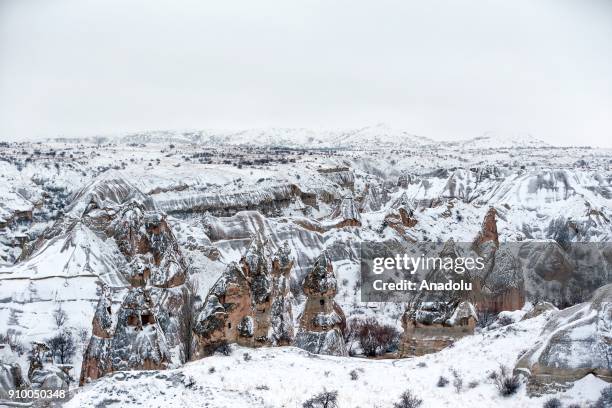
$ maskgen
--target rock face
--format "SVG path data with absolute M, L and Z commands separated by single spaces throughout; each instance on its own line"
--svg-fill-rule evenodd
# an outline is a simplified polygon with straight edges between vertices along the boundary
M 293 323 L 289 282 L 289 275 L 294 262 L 287 243 L 273 255 L 268 242 L 257 237 L 252 242 L 249 248 L 239 263 L 231 263 L 210 291 L 197 317 L 194 331 L 197 337 L 193 358 L 200 358 L 210 354 L 225 342 L 235 342 L 241 345 L 253 347 L 264 346 L 278 346 L 290 344 L 293 338 Z
M 402 321 L 404 329 L 400 346 L 400 356 L 419 356 L 440 351 L 462 337 L 473 334 L 477 319 L 476 310 L 470 302 L 464 301 L 454 305 L 441 302 L 424 302 L 404 314 Z
M 337 283 L 333 269 L 332 263 L 325 250 L 315 263 L 312 269 L 304 279 L 303 286 L 307 299 L 304 309 L 300 317 L 299 329 L 295 341 L 295 345 L 312 353 L 345 356 L 347 355 L 342 330 L 346 322 L 344 314 L 334 299 L 337 292 Z
M 361 216 L 355 203 L 353 196 L 347 195 L 342 200 L 340 204 L 332 214 L 332 218 L 337 219 L 335 226 L 337 228 L 357 226 L 357 227 L 361 226 Z
M 478 310 L 496 313 L 506 310 L 516 310 L 522 308 L 525 302 L 525 292 L 523 275 L 520 263 L 512 252 L 507 248 L 500 248 L 496 220 L 497 211 L 492 206 L 486 214 L 481 229 L 473 243 L 473 250 L 485 260 L 485 268 L 473 279 L 474 287 L 471 299 Z
M 569 382 L 577 380 L 589 374 L 593 374 L 608 382 L 612 382 L 612 283 L 602 287 L 595 292 L 591 301 L 576 305 L 554 313 L 544 328 L 536 345 L 521 356 L 516 366 L 516 371 L 527 375 L 529 379 L 528 390 L 532 393 L 537 394 L 561 387 Z
M 400 235 L 404 235 L 406 229 L 414 227 L 418 222 L 414 214 L 414 210 L 406 193 L 403 193 L 396 201 L 391 204 L 391 210 L 386 215 L 384 220 L 386 225 L 396 230 Z
M 497 248 L 499 245 L 497 226 L 496 220 L 497 212 L 495 208 L 491 207 L 486 214 L 483 221 L 481 230 L 476 239 L 474 243 L 475 246 L 480 246 L 486 242 L 490 242 L 494 243 Z
M 187 267 L 175 238 L 166 221 L 165 215 L 149 208 L 145 203 L 132 200 L 112 210 L 100 210 L 87 214 L 87 222 L 98 230 L 103 230 L 109 236 L 114 238 L 127 263 L 127 269 L 122 272 L 129 283 L 129 287 L 104 287 L 93 320 L 92 336 L 84 354 L 80 380 L 81 384 L 118 370 L 164 369 L 170 365 L 185 362 L 189 345 L 185 343 L 189 337 L 185 331 L 189 324 L 185 321 L 191 318 L 185 313 L 184 302 L 190 292 L 185 284 L 187 277 Z M 112 310 L 113 302 L 121 304 L 116 311 Z M 91 202 L 105 202 L 99 198 Z
M 38 369 L 33 372 L 31 380 L 32 388 L 44 390 L 65 390 L 67 393 L 71 379 L 69 375 L 65 370 L 57 366 L 49 365 L 44 368 Z
M 5 400 L 10 400 L 9 391 L 14 390 L 20 390 L 29 389 L 30 385 L 22 374 L 20 365 L 17 363 L 8 363 L 0 361 L 0 401 Z

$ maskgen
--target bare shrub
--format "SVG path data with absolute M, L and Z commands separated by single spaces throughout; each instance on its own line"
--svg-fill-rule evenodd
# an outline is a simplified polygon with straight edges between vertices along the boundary
M 347 348 L 349 356 L 354 356 L 355 352 L 353 348 L 354 344 L 357 340 L 357 333 L 359 332 L 362 320 L 356 317 L 351 317 L 353 318 L 348 319 L 344 327 L 343 334 Z
M 462 391 L 463 387 L 463 380 L 460 376 L 458 372 L 456 370 L 452 370 L 453 377 L 454 377 L 453 381 L 453 385 L 457 393 L 459 393 Z
M 402 393 L 398 402 L 394 403 L 393 408 L 416 408 L 420 406 L 423 401 L 412 394 L 411 390 L 407 390 Z
M 232 353 L 232 349 L 230 345 L 225 341 L 221 341 L 215 350 L 215 353 L 219 353 L 225 356 L 230 356 Z
M 438 380 L 437 385 L 439 387 L 444 387 L 449 384 L 449 380 L 443 376 L 440 376 Z
M 507 367 L 501 365 L 499 372 L 494 380 L 499 391 L 501 396 L 508 396 L 512 395 L 516 393 L 520 387 L 520 379 L 517 375 L 513 375 Z
M 303 403 L 302 408 L 337 408 L 338 406 L 337 401 L 338 391 L 330 391 L 324 390 L 324 391 L 314 396 Z
M 362 321 L 357 332 L 357 338 L 362 349 L 365 355 L 373 357 L 397 349 L 399 342 L 400 335 L 397 329 L 393 326 L 380 324 L 375 318 L 370 317 Z
M 52 313 L 54 321 L 56 325 L 57 329 L 61 329 L 66 323 L 68 319 L 68 316 L 66 312 L 62 309 L 61 305 L 58 305 L 58 307 Z
M 561 402 L 558 398 L 553 398 L 549 399 L 543 404 L 543 408 L 561 408 L 562 405 Z

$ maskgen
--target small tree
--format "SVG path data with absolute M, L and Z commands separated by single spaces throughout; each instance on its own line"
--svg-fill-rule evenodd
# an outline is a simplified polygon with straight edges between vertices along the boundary
M 421 405 L 423 401 L 412 394 L 411 390 L 407 390 L 400 395 L 400 401 L 393 405 L 394 408 L 416 408 Z
M 56 325 L 57 329 L 61 329 L 66 323 L 68 319 L 68 316 L 66 312 L 62 309 L 61 305 L 57 305 L 59 306 L 53 311 L 53 318 Z
M 337 408 L 338 406 L 337 401 L 338 391 L 330 391 L 324 390 L 324 391 L 314 396 L 308 400 L 303 403 L 303 408 Z
M 70 363 L 76 352 L 76 347 L 74 339 L 69 330 L 63 330 L 46 341 L 54 360 L 58 360 L 60 364 Z

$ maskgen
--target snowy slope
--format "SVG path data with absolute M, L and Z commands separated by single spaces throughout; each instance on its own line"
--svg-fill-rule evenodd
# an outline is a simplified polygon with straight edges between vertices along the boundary
M 312 355 L 302 350 L 289 347 L 250 349 L 233 346 L 232 356 L 215 355 L 187 365 L 178 370 L 143 372 L 119 372 L 84 387 L 68 402 L 67 407 L 93 407 L 102 405 L 112 407 L 148 406 L 153 407 L 175 407 L 203 405 L 210 407 L 299 407 L 307 398 L 326 389 L 338 391 L 339 407 L 390 407 L 407 388 L 423 400 L 423 407 L 454 407 L 464 405 L 472 407 L 526 407 L 541 406 L 550 396 L 529 399 L 523 385 L 516 396 L 501 397 L 488 375 L 502 364 L 512 366 L 521 352 L 535 341 L 546 320 L 545 315 L 516 324 L 462 339 L 453 347 L 434 354 L 411 359 L 395 360 L 372 360 Z M 606 383 L 592 376 L 588 376 L 574 384 L 570 391 L 557 395 L 564 404 L 595 401 Z M 463 380 L 462 390 L 458 393 L 452 385 L 454 368 Z M 443 388 L 435 386 L 441 374 L 451 379 L 451 384 Z M 351 370 L 357 373 L 357 380 L 351 380 Z M 468 387 L 470 382 L 478 382 L 473 388 Z

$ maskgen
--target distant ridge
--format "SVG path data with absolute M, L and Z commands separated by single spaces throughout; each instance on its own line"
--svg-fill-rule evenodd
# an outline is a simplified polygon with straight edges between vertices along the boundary
M 353 129 L 327 130 L 319 130 L 303 128 L 258 128 L 239 130 L 157 130 L 133 132 L 121 135 L 84 137 L 80 138 L 52 138 L 46 140 L 51 141 L 71 143 L 129 143 L 145 144 L 149 143 L 166 144 L 193 144 L 211 146 L 236 146 L 240 145 L 262 147 L 359 149 L 360 150 L 392 148 L 415 148 L 429 146 L 444 145 L 466 149 L 515 148 L 530 148 L 551 147 L 551 145 L 528 134 L 504 134 L 493 132 L 486 132 L 482 136 L 456 141 L 439 141 L 380 123 L 376 125 Z

